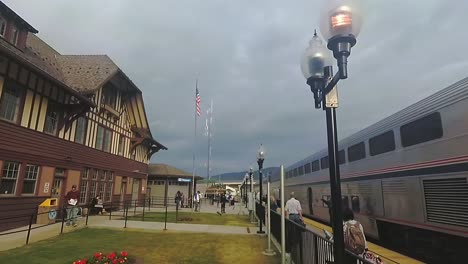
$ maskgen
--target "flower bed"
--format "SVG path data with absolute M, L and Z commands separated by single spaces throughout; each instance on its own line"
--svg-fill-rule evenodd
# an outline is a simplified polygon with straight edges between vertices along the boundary
M 128 253 L 125 251 L 123 251 L 118 254 L 114 252 L 108 253 L 110 254 L 105 254 L 101 252 L 95 253 L 94 254 L 91 258 L 86 258 L 78 260 L 73 262 L 73 264 L 127 264 L 131 264 L 136 263 L 128 257 Z

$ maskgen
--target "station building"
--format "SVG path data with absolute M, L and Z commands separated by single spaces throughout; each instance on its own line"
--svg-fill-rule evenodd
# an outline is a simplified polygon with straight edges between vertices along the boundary
M 203 178 L 199 176 L 193 177 L 193 174 L 174 167 L 166 164 L 150 164 L 148 171 L 148 185 L 147 196 L 153 197 L 157 200 L 165 199 L 166 196 L 169 202 L 173 202 L 177 191 L 183 192 L 186 200 L 192 197 L 192 190 L 193 186 L 192 182 L 195 181 L 195 192 L 197 189 L 197 182 Z
M 39 31 L 0 1 L 0 185 L 0 218 L 17 214 L 30 214 L 45 198 L 56 197 L 62 206 L 64 193 L 71 189 L 72 185 L 77 185 L 80 192 L 79 204 L 83 205 L 89 202 L 92 197 L 101 194 L 105 202 L 137 199 L 145 195 L 149 160 L 153 154 L 166 147 L 154 139 L 149 128 L 142 92 L 118 66 L 107 55 L 65 55 L 60 53 L 36 35 Z

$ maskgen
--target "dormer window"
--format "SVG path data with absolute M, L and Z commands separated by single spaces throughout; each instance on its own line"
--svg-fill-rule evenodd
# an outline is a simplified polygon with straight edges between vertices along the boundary
M 2 17 L 0 17 L 0 36 L 3 37 L 5 36 L 6 28 L 6 20 Z
M 16 46 L 18 44 L 19 32 L 18 28 L 14 27 L 12 29 L 11 39 L 11 43 Z
M 111 85 L 107 85 L 103 87 L 103 89 L 102 102 L 106 105 L 111 107 L 115 109 L 116 107 L 117 90 L 112 86 Z

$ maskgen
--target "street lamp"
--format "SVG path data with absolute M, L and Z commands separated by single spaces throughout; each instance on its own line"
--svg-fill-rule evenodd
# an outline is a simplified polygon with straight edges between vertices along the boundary
M 330 0 L 324 13 L 322 13 L 321 24 L 321 33 L 327 41 L 327 48 L 332 51 L 338 66 L 338 70 L 337 74 L 333 76 L 332 62 L 329 53 L 315 32 L 305 52 L 301 62 L 301 69 L 314 96 L 315 108 L 323 108 L 326 113 L 330 183 L 332 203 L 332 223 L 334 240 L 333 249 L 335 263 L 344 263 L 345 257 L 343 233 L 342 205 L 337 136 L 336 115 L 335 107 L 338 108 L 338 98 L 336 86 L 339 80 L 348 78 L 347 67 L 347 59 L 351 53 L 351 49 L 356 43 L 356 38 L 360 30 L 361 22 L 361 17 L 356 6 L 352 0 Z
M 247 207 L 247 191 L 249 176 L 248 172 L 246 172 L 244 179 L 244 184 L 243 188 L 244 187 L 243 197 L 245 204 L 246 209 Z
M 264 159 L 265 157 L 265 151 L 262 144 L 261 144 L 257 152 L 257 161 L 259 169 L 259 179 L 260 191 L 259 195 L 260 199 L 260 205 L 262 205 L 263 191 L 263 174 L 262 172 Z M 262 234 L 266 233 L 262 230 L 263 222 L 264 215 L 263 213 L 263 217 L 260 221 L 259 231 L 257 231 L 258 234 Z

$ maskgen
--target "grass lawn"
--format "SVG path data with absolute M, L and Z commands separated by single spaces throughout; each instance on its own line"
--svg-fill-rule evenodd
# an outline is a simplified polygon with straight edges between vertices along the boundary
M 145 264 L 176 263 L 204 264 L 209 263 L 281 263 L 278 253 L 275 257 L 267 257 L 261 253 L 267 246 L 266 238 L 253 235 L 225 235 L 194 233 L 180 233 L 164 231 L 149 232 L 137 231 L 84 228 L 57 238 L 41 241 L 30 245 L 0 253 L 0 263 L 17 264 L 31 263 L 36 264 L 70 264 L 77 259 L 91 256 L 95 252 L 101 252 L 108 253 L 113 250 L 117 251 L 126 250 L 130 256 L 139 256 L 143 259 Z
M 238 215 L 226 214 L 220 215 L 211 213 L 187 212 L 183 212 L 179 211 L 178 214 L 179 223 L 197 224 L 220 225 L 242 226 L 243 227 L 253 226 L 250 222 L 248 215 Z M 158 213 L 152 212 L 150 213 L 145 213 L 145 221 L 161 222 L 165 222 L 165 213 Z M 176 212 L 168 212 L 167 218 L 167 222 L 175 223 L 176 216 Z M 128 220 L 136 220 L 141 221 L 142 217 L 138 215 L 133 217 L 128 217 Z M 190 218 L 193 220 L 186 220 Z

